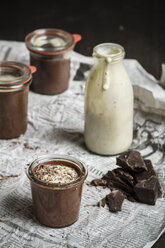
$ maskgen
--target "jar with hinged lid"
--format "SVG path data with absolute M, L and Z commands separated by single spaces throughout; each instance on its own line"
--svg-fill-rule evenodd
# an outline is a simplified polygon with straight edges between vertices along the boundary
M 75 46 L 78 41 L 81 40 L 81 35 L 77 34 L 72 34 L 60 29 L 48 28 L 46 29 L 39 29 L 32 32 L 28 34 L 25 38 L 25 42 L 27 47 L 30 52 L 30 64 L 36 66 L 37 70 L 33 78 L 33 81 L 31 85 L 31 90 L 37 93 L 50 95 L 64 92 L 69 87 L 70 71 L 70 65 L 71 53 Z
M 51 227 L 65 227 L 70 225 L 77 221 L 79 214 L 83 185 L 88 173 L 85 164 L 79 160 L 70 156 L 66 155 L 45 154 L 40 156 L 33 161 L 29 166 L 27 171 L 27 175 L 30 181 L 31 187 L 32 196 L 33 208 L 34 213 L 38 221 L 43 225 Z
M 31 66 L 27 66 L 21 63 L 13 61 L 4 61 L 0 63 L 0 139 L 6 139 L 15 138 L 26 132 L 27 126 L 27 115 L 28 99 L 29 87 L 31 83 L 32 79 L 32 73 L 36 71 L 36 68 Z

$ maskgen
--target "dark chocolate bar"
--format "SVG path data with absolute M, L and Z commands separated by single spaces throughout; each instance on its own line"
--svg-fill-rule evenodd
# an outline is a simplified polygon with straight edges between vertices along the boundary
M 161 197 L 163 193 L 157 176 L 151 161 L 147 159 L 145 160 L 142 158 L 139 152 L 132 150 L 116 158 L 117 164 L 123 168 L 117 168 L 111 171 L 109 171 L 100 179 L 94 179 L 91 183 L 91 185 L 108 187 L 112 192 L 103 199 L 99 201 L 98 206 L 105 206 L 105 202 L 108 206 L 110 211 L 115 212 L 121 210 L 122 203 L 125 197 L 128 201 L 136 202 L 140 202 L 152 205 L 154 205 L 158 197 Z
M 147 171 L 145 171 L 138 173 L 135 174 L 135 178 L 137 183 L 141 181 L 149 179 L 151 176 L 156 176 L 156 174 L 153 167 L 151 160 L 144 160 L 145 164 L 147 168 Z
M 134 185 L 134 179 L 133 175 L 121 168 L 118 168 L 114 170 L 117 176 L 123 179 L 124 181 L 132 186 Z
M 156 177 L 154 176 L 153 176 L 149 178 L 149 179 L 141 181 L 135 185 L 134 190 L 135 193 L 137 197 L 140 202 L 152 205 L 155 205 L 156 199 L 157 201 L 158 193 L 158 181 Z
M 113 187 L 114 188 L 122 189 L 123 190 L 127 192 L 132 192 L 133 190 L 132 186 L 125 181 L 120 177 L 119 177 L 115 171 L 116 170 L 111 170 L 113 171 L 108 171 L 108 173 L 102 178 L 107 181 L 107 184 L 110 189 Z
M 111 193 L 106 196 L 106 202 L 108 206 L 110 211 L 113 212 L 121 211 L 122 205 L 125 198 L 125 195 L 119 190 L 113 190 Z
M 162 195 L 162 189 L 161 187 L 155 171 L 152 164 L 151 160 L 147 159 L 148 160 L 144 160 L 145 163 L 147 167 L 147 171 L 144 171 L 140 173 L 135 174 L 135 179 L 137 183 L 141 181 L 146 180 L 152 177 L 153 176 L 157 179 L 158 183 L 158 197 L 161 197 Z
M 120 166 L 124 169 L 129 171 L 132 172 L 137 173 L 135 172 L 147 171 L 147 168 L 145 164 L 143 159 L 138 151 L 137 151 L 132 150 L 116 158 L 116 164 Z
M 126 199 L 132 202 L 138 202 L 138 199 L 136 195 L 134 194 L 136 193 L 134 193 L 126 195 Z
M 107 186 L 107 181 L 103 179 L 95 179 L 93 180 L 92 180 L 90 184 L 93 186 Z

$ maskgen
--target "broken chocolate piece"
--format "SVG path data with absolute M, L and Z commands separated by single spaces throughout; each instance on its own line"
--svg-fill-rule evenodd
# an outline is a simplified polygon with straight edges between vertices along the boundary
M 123 179 L 124 181 L 132 186 L 134 185 L 134 179 L 133 175 L 121 168 L 118 168 L 114 170 L 117 176 Z
M 136 196 L 134 192 L 133 194 L 127 195 L 126 198 L 128 201 L 134 202 L 138 202 L 137 196 Z
M 106 202 L 108 206 L 110 211 L 113 212 L 121 211 L 122 204 L 125 198 L 125 195 L 119 190 L 113 190 L 111 193 L 106 196 Z
M 125 181 L 119 176 L 117 174 L 115 170 L 111 170 L 113 171 L 108 171 L 108 172 L 104 177 L 103 175 L 103 179 L 107 181 L 107 184 L 110 189 L 113 187 L 114 188 L 122 189 L 123 190 L 127 192 L 133 192 L 133 190 L 132 186 Z
M 156 177 L 154 176 L 153 176 L 149 178 L 149 179 L 141 181 L 135 185 L 134 190 L 137 197 L 140 202 L 152 205 L 155 205 L 156 200 L 158 196 L 158 181 Z
M 106 202 L 106 198 L 101 199 L 98 203 L 99 208 L 100 207 L 104 207 Z
M 118 197 L 120 200 L 119 194 L 122 194 L 124 198 L 132 202 L 140 202 L 152 205 L 154 205 L 158 197 L 161 197 L 163 193 L 162 188 L 160 184 L 156 173 L 152 164 L 151 160 L 146 159 L 146 160 L 143 159 L 139 152 L 132 150 L 118 157 L 117 158 L 117 164 L 123 168 L 117 168 L 111 171 L 109 171 L 100 179 L 96 179 L 91 182 L 91 185 L 108 187 L 112 192 L 104 198 L 98 202 L 98 206 L 103 206 L 104 208 L 105 202 L 109 206 L 109 210 L 114 212 L 122 210 L 117 201 Z M 121 204 L 122 206 L 122 199 Z M 116 204 L 118 207 L 117 209 Z
M 135 178 L 137 183 L 141 181 L 149 179 L 151 176 L 156 176 L 156 174 L 153 167 L 151 160 L 144 160 L 145 163 L 147 168 L 147 171 L 145 171 L 135 174 Z
M 145 164 L 143 159 L 138 151 L 136 151 L 132 150 L 116 158 L 116 164 L 120 166 L 126 170 L 130 171 L 131 172 L 136 172 L 147 171 L 147 168 Z
M 95 179 L 93 180 L 92 180 L 90 184 L 93 186 L 107 186 L 107 181 L 103 179 Z
M 152 164 L 151 160 L 147 159 L 148 160 L 144 160 L 145 163 L 147 167 L 147 171 L 144 171 L 140 173 L 136 174 L 135 173 L 135 178 L 137 183 L 141 181 L 146 180 L 152 177 L 153 176 L 157 179 L 158 183 L 158 197 L 161 197 L 163 192 L 162 193 L 162 189 L 161 187 L 155 171 Z

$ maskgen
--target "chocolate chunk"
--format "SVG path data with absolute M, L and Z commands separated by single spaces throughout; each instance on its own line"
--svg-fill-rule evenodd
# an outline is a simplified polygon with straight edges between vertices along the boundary
M 134 185 L 134 179 L 133 175 L 132 175 L 128 172 L 121 168 L 118 168 L 114 170 L 116 174 L 117 175 L 124 180 L 124 181 L 132 186 Z
M 120 211 L 124 198 L 132 202 L 140 202 L 152 205 L 154 205 L 158 197 L 162 196 L 163 192 L 156 173 L 152 164 L 151 160 L 144 160 L 141 156 L 139 152 L 132 150 L 118 157 L 117 158 L 117 164 L 123 168 L 117 168 L 111 171 L 109 171 L 100 179 L 96 179 L 91 182 L 91 185 L 108 187 L 112 192 L 104 198 L 98 202 L 98 206 L 105 206 L 105 202 L 109 206 L 109 210 L 113 212 Z
M 111 182 L 108 183 L 108 188 L 112 190 L 116 189 L 122 191 L 123 193 L 123 194 L 127 195 L 131 195 L 133 191 L 131 188 L 131 190 L 127 188 L 123 185 L 119 183 L 111 181 Z
M 100 207 L 104 207 L 106 202 L 106 198 L 101 199 L 98 203 L 99 208 Z
M 108 171 L 108 173 L 102 178 L 107 181 L 107 184 L 110 189 L 115 188 L 121 189 L 127 192 L 133 192 L 133 190 L 132 186 L 125 181 L 119 176 L 117 175 L 116 170 L 111 170 L 113 171 Z
M 107 181 L 103 179 L 95 179 L 93 180 L 92 180 L 90 184 L 93 186 L 107 186 Z
M 155 171 L 152 164 L 151 160 L 144 160 L 145 163 L 147 167 L 147 171 L 144 171 L 140 173 L 136 174 L 135 173 L 135 178 L 137 183 L 141 181 L 146 180 L 152 177 L 153 176 L 157 179 L 158 183 L 158 197 L 161 197 L 163 192 L 162 193 L 162 189 L 158 179 Z
M 158 196 L 158 181 L 156 177 L 154 176 L 153 176 L 149 178 L 149 179 L 141 181 L 135 185 L 134 190 L 137 197 L 140 202 L 152 205 L 155 205 L 156 200 Z
M 125 195 L 119 190 L 113 190 L 111 193 L 106 196 L 106 202 L 108 206 L 110 211 L 113 212 L 121 211 L 122 204 L 125 198 Z
M 147 171 L 145 171 L 135 174 L 136 183 L 137 182 L 138 182 L 149 179 L 151 176 L 156 176 L 156 174 L 153 167 L 151 160 L 144 160 L 145 164 L 147 168 Z
M 138 202 L 137 195 L 136 197 L 135 193 L 133 193 L 131 194 L 126 196 L 126 199 L 132 202 Z
M 116 164 L 120 166 L 126 170 L 130 171 L 131 172 L 136 172 L 147 171 L 147 168 L 145 164 L 143 159 L 138 151 L 136 151 L 132 150 L 128 152 L 123 155 L 119 156 L 116 160 Z

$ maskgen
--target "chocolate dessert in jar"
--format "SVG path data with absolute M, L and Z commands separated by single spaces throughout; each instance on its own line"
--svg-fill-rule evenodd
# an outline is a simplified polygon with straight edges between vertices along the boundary
M 37 67 L 37 73 L 34 75 L 33 80 L 31 87 L 31 90 L 37 93 L 50 95 L 52 94 L 56 94 L 64 92 L 69 86 L 70 70 L 70 61 L 71 53 L 73 49 L 76 44 L 82 37 L 78 34 L 71 34 L 65 31 L 58 29 L 38 29 L 28 34 L 25 38 L 25 42 L 27 47 L 30 52 L 30 64 Z
M 35 67 L 29 67 L 21 63 L 10 61 L 5 61 L 0 63 L 0 139 L 8 139 L 17 137 L 26 132 L 27 124 L 27 112 L 28 98 L 29 86 L 31 82 L 32 78 L 32 73 L 35 72 Z
M 30 180 L 31 184 L 33 207 L 34 213 L 39 222 L 44 225 L 51 227 L 63 227 L 68 226 L 74 223 L 78 219 L 81 199 L 83 183 L 87 176 L 87 170 L 84 164 L 78 160 L 69 156 L 61 155 L 43 155 L 38 158 L 31 163 L 27 171 L 27 175 Z

